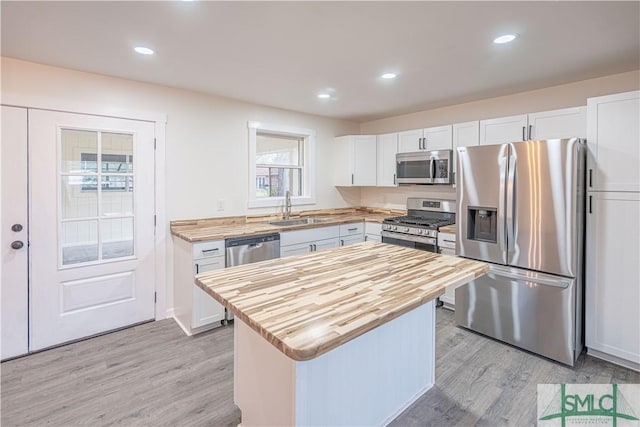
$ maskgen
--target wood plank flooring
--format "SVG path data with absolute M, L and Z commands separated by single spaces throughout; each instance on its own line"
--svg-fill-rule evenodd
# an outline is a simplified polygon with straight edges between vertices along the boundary
M 1 367 L 1 426 L 107 426 L 213 426 L 238 425 L 241 413 L 233 403 L 233 327 L 224 327 L 193 337 L 187 337 L 171 319 L 143 325 L 3 363 Z M 568 368 L 454 326 L 452 313 L 438 308 L 437 315 L 436 386 L 392 422 L 393 426 L 515 426 L 535 425 L 537 383 L 640 383 L 640 374 L 584 355 L 575 369 Z

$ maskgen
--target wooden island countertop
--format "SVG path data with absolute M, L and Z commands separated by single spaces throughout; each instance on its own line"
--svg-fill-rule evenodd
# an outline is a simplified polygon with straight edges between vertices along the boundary
M 485 263 L 382 243 L 365 242 L 324 251 L 254 263 L 196 275 L 196 284 L 231 311 L 240 319 L 288 357 L 298 361 L 310 360 L 333 349 L 442 295 L 446 286 L 466 283 L 486 273 L 489 267 Z

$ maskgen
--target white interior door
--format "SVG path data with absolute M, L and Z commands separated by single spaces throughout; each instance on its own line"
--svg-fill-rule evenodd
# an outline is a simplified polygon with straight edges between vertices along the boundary
M 37 350 L 154 318 L 155 305 L 154 238 L 154 124 L 149 122 L 29 109 L 30 249 L 30 350 Z
M 2 220 L 0 233 L 2 249 L 1 318 L 1 356 L 2 360 L 28 353 L 28 276 L 27 171 L 27 109 L 2 106 L 2 137 L 1 144 Z

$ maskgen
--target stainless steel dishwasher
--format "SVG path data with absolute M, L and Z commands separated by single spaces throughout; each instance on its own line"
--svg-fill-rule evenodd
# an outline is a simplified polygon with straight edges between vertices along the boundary
M 226 255 L 225 266 L 230 267 L 278 258 L 280 257 L 280 236 L 277 232 L 272 234 L 262 235 L 247 237 L 231 238 L 225 240 Z M 233 319 L 233 314 L 226 309 L 226 321 Z

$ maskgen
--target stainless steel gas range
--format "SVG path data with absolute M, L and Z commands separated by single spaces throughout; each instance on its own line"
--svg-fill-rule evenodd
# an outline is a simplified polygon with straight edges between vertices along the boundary
M 419 198 L 407 198 L 407 215 L 384 219 L 382 226 L 382 242 L 438 253 L 437 240 L 438 228 L 455 223 L 455 201 Z

